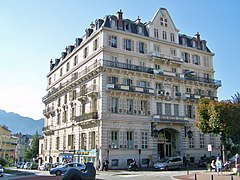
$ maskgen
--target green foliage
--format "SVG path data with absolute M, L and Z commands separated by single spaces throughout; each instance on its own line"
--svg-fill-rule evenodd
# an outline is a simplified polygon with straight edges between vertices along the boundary
M 6 166 L 8 163 L 5 159 L 1 158 L 0 159 L 0 163 L 2 166 Z
M 32 138 L 31 144 L 29 148 L 25 151 L 24 158 L 28 161 L 32 161 L 34 157 L 36 159 L 38 155 L 39 143 L 39 136 L 37 132 L 36 133 Z

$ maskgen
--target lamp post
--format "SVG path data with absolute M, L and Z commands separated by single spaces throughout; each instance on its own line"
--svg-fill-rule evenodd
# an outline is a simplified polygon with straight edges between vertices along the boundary
M 186 133 L 189 140 L 193 137 L 193 132 L 189 129 Z M 189 175 L 189 162 L 187 160 L 187 175 Z

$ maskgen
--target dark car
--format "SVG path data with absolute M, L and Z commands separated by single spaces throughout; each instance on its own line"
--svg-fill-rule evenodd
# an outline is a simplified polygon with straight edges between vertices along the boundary
M 4 173 L 4 169 L 0 163 L 0 177 L 2 177 Z
M 67 163 L 69 164 L 57 166 L 56 168 L 52 168 L 50 171 L 50 174 L 55 174 L 57 176 L 61 176 L 61 174 L 65 174 L 70 168 L 76 168 L 80 170 L 85 170 L 86 166 L 84 164 L 76 163 Z

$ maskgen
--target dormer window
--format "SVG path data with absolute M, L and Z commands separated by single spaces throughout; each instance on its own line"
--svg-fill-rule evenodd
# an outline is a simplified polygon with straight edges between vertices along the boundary
M 130 31 L 131 29 L 131 27 L 130 24 L 131 26 L 130 22 L 125 22 L 125 29 L 126 31 Z
M 202 41 L 202 50 L 205 51 L 207 50 L 206 46 L 206 42 L 204 41 Z
M 143 34 L 143 27 L 142 26 L 138 26 L 138 34 Z
M 196 41 L 194 40 L 192 40 L 192 47 L 195 48 L 196 48 Z
M 184 37 L 182 37 L 182 45 L 186 45 L 187 43 L 186 38 Z
M 115 19 L 111 19 L 111 27 L 113 28 L 117 28 L 117 20 Z

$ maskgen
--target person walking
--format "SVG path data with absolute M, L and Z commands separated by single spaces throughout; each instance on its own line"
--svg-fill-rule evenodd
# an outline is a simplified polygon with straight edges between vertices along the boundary
M 221 172 L 222 175 L 222 163 L 219 157 L 218 157 L 216 161 L 216 165 L 217 171 L 218 176 L 219 176 L 219 172 Z

